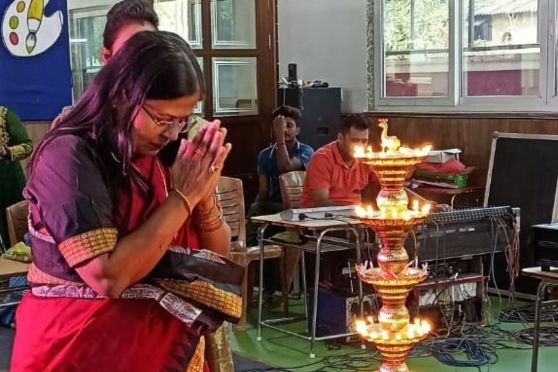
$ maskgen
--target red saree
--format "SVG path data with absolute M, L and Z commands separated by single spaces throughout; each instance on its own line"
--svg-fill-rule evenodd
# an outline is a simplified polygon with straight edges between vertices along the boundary
M 18 307 L 16 335 L 12 356 L 11 371 L 159 371 L 210 371 L 204 368 L 203 344 L 197 344 L 203 329 L 188 327 L 152 300 L 98 300 L 67 298 L 41 298 L 28 293 Z
M 33 292 L 26 295 L 18 308 L 16 318 L 17 324 L 10 371 L 210 371 L 204 359 L 204 339 L 201 335 L 209 328 L 198 309 L 170 294 L 160 293 L 144 286 L 119 299 L 100 298 L 81 281 L 74 268 L 79 263 L 113 249 L 117 238 L 138 227 L 166 197 L 166 189 L 170 183 L 169 172 L 154 158 L 137 159 L 135 166 L 148 181 L 152 196 L 146 204 L 135 187 L 130 194 L 120 196 L 118 207 L 110 209 L 110 199 L 105 196 L 106 190 L 101 181 L 107 174 L 101 174 L 94 154 L 84 140 L 71 137 L 53 141 L 42 153 L 41 165 L 30 177 L 25 195 L 30 202 L 30 228 L 34 261 L 28 276 Z M 187 247 L 199 247 L 196 233 L 187 225 L 176 235 L 174 243 Z

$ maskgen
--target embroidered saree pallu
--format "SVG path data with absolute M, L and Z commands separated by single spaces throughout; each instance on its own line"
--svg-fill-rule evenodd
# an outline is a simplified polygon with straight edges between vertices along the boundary
M 195 251 L 178 247 L 174 247 L 168 250 L 149 276 L 154 284 L 200 307 L 210 315 L 237 324 L 242 314 L 241 285 L 245 271 L 243 267 L 226 258 L 207 250 Z

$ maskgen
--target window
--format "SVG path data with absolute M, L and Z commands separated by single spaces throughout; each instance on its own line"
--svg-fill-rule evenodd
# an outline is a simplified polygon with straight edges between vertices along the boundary
M 156 0 L 153 5 L 155 10 L 159 17 L 160 22 L 159 29 L 175 32 L 180 35 L 186 40 L 193 49 L 201 49 L 203 44 L 202 38 L 201 19 L 201 2 L 194 0 L 184 0 L 180 1 L 172 0 Z
M 88 84 L 101 68 L 101 64 L 99 52 L 102 46 L 102 36 L 106 20 L 106 16 L 107 8 L 100 8 L 95 8 L 70 10 L 70 38 L 74 101 L 76 101 L 85 89 Z
M 449 43 L 449 6 L 447 1 L 427 0 L 386 0 L 384 11 L 384 37 L 383 44 L 385 52 L 384 63 L 384 97 L 429 97 L 438 96 L 447 97 L 449 93 L 449 55 L 448 51 Z M 434 8 L 432 3 L 437 3 Z
M 209 117 L 259 115 L 258 70 L 263 48 L 257 46 L 257 0 L 154 0 L 154 6 L 160 19 L 160 29 L 175 32 L 184 37 L 192 46 L 203 65 L 206 79 L 206 100 L 195 110 Z
M 417 110 L 417 106 L 436 108 L 441 111 L 558 111 L 558 56 L 557 27 L 558 9 L 554 0 L 382 0 L 374 2 L 374 88 L 375 110 L 390 109 L 397 105 L 402 111 Z
M 221 116 L 231 114 L 245 114 L 243 115 L 257 114 L 257 87 L 256 64 L 256 58 L 252 57 L 222 57 L 213 59 L 213 81 L 214 115 Z
M 211 2 L 212 39 L 212 46 L 216 49 L 252 49 L 256 48 L 256 36 L 255 32 L 256 28 L 256 5 L 254 0 L 221 0 Z
M 541 48 L 538 35 L 538 0 L 523 0 L 519 5 L 517 0 L 492 1 L 482 0 L 468 0 L 463 2 L 463 78 L 462 95 L 467 96 L 537 96 L 539 92 L 539 80 Z M 478 26 L 490 28 L 493 38 L 478 32 Z
M 275 20 L 275 2 L 271 0 L 264 1 L 252 0 L 152 0 L 153 6 L 159 17 L 159 29 L 174 32 L 183 37 L 193 49 L 204 72 L 206 89 L 205 99 L 196 106 L 195 113 L 201 114 L 205 117 L 234 118 L 245 123 L 251 120 L 258 123 L 262 121 L 258 116 L 271 114 L 262 111 L 262 107 L 273 107 L 275 99 L 274 92 L 276 74 L 274 61 L 275 57 L 273 48 Z M 89 83 L 102 67 L 99 56 L 107 11 L 119 0 L 70 0 L 70 22 L 72 70 L 74 85 L 74 101 L 79 98 Z

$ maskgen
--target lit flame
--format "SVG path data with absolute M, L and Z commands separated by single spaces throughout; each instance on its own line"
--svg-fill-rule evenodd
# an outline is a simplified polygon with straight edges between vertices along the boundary
M 430 332 L 431 328 L 430 324 L 427 322 L 423 320 L 422 322 L 421 320 L 421 325 L 420 330 L 422 334 L 426 334 Z
M 385 151 L 386 147 L 382 146 L 382 151 L 374 152 L 372 146 L 367 146 L 366 148 L 363 146 L 357 145 L 353 147 L 353 154 L 354 158 L 368 159 L 381 158 L 381 159 L 391 157 L 395 158 L 403 156 L 404 157 L 422 157 L 428 155 L 432 149 L 432 145 L 426 145 L 422 147 L 413 149 L 408 147 L 400 147 L 395 151 L 390 151 L 392 150 Z
M 421 154 L 428 154 L 432 149 L 432 145 L 428 144 L 424 146 L 420 149 Z
M 411 201 L 412 208 L 402 211 L 397 208 L 392 208 L 386 207 L 376 211 L 371 205 L 358 205 L 354 208 L 355 214 L 358 218 L 375 219 L 379 219 L 402 220 L 409 221 L 414 218 L 424 217 L 429 214 L 432 208 L 432 205 L 428 203 L 421 205 L 417 199 Z
M 368 328 L 365 321 L 361 320 L 357 320 L 355 324 L 357 332 L 360 334 L 364 336 L 366 336 L 368 332 Z
M 431 331 L 431 327 L 428 321 L 416 318 L 414 324 L 409 324 L 404 328 L 399 331 L 390 331 L 386 329 L 382 329 L 382 325 L 370 321 L 370 317 L 368 317 L 367 321 L 361 320 L 357 320 L 355 324 L 357 332 L 369 340 L 377 342 L 385 341 L 406 343 L 410 341 L 415 342 L 422 338 L 426 337 Z

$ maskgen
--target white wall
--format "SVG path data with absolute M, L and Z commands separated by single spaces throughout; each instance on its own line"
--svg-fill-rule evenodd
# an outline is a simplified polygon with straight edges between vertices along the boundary
M 342 112 L 360 112 L 367 111 L 366 92 L 366 66 L 367 56 L 366 33 L 366 0 L 278 0 L 279 76 L 288 76 L 288 63 L 296 63 L 298 79 L 309 80 L 322 80 L 330 82 L 330 86 L 343 88 Z

